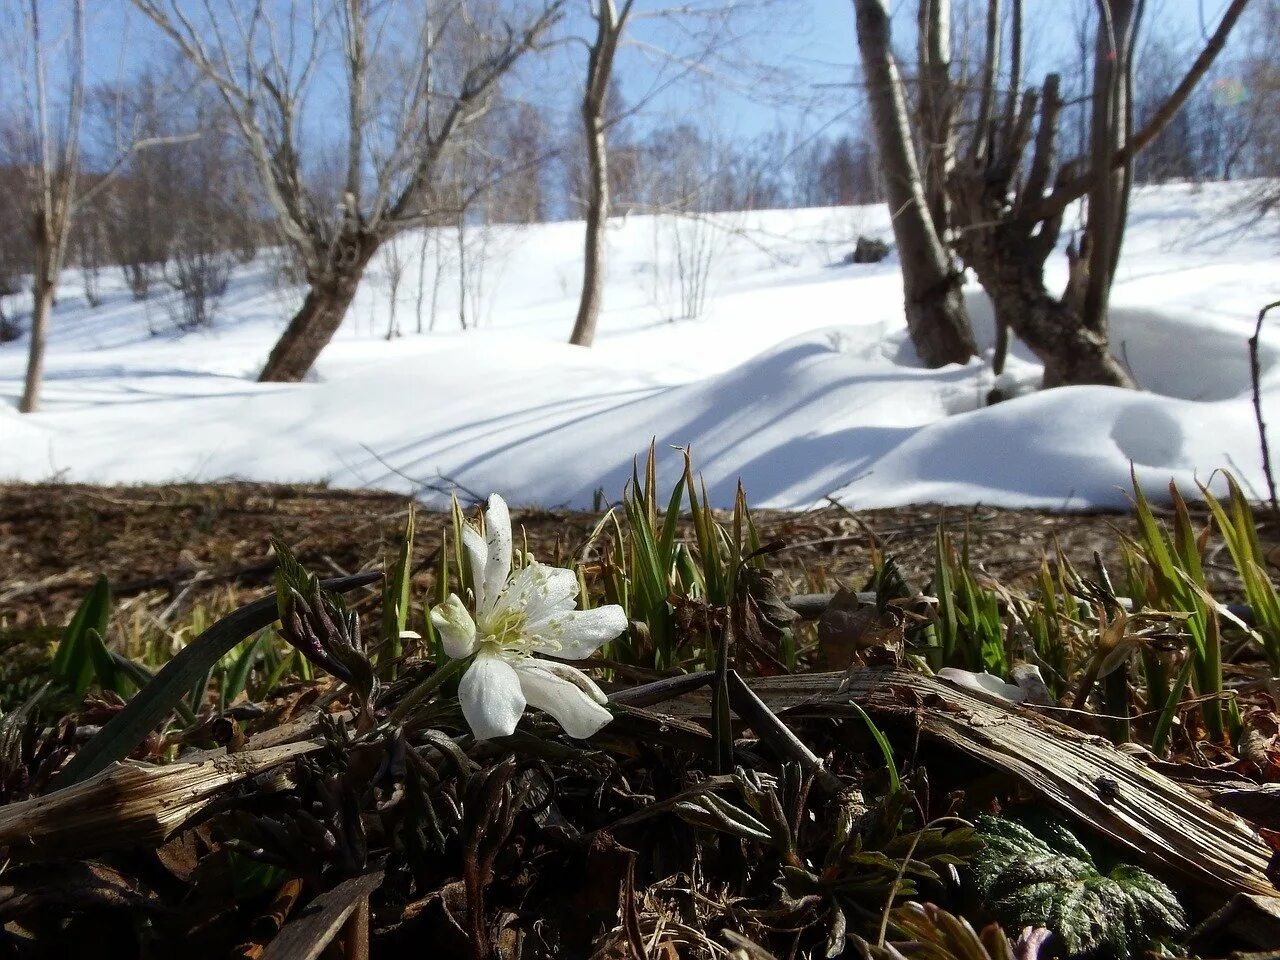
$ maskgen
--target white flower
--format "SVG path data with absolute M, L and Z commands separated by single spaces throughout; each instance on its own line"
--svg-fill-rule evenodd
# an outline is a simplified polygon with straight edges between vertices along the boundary
M 626 615 L 620 606 L 610 605 L 584 611 L 576 610 L 578 582 L 574 572 L 530 561 L 512 575 L 512 533 L 508 508 L 502 497 L 492 495 L 485 514 L 485 538 L 469 525 L 463 528 L 463 543 L 473 575 L 474 615 L 455 593 L 430 613 L 449 658 L 475 657 L 458 686 L 463 715 L 478 740 L 512 734 L 527 705 L 552 715 L 572 738 L 590 737 L 611 719 L 602 690 L 580 670 L 562 663 L 534 658 L 535 652 L 571 660 L 583 660 L 626 629 Z

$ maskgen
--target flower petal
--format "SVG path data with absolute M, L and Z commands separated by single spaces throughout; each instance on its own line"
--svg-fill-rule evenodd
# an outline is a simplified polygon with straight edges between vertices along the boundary
M 529 705 L 544 711 L 553 717 L 570 737 L 585 739 L 593 735 L 612 719 L 612 714 L 601 705 L 607 699 L 591 679 L 573 667 L 535 659 L 525 659 L 515 665 L 521 688 Z
M 475 651 L 476 641 L 476 625 L 465 605 L 456 594 L 450 594 L 446 601 L 431 610 L 431 621 L 440 635 L 445 652 L 450 658 L 457 659 L 468 656 Z
M 500 495 L 492 494 L 489 499 L 485 517 L 487 548 L 487 559 L 484 569 L 484 595 L 488 603 L 492 604 L 496 601 L 509 579 L 512 567 L 512 531 L 508 506 Z
M 505 660 L 491 654 L 479 653 L 459 683 L 459 700 L 464 717 L 477 740 L 481 740 L 512 735 L 526 707 L 526 698 L 515 669 Z
M 485 609 L 486 592 L 485 587 L 488 548 L 482 535 L 467 523 L 462 529 L 462 540 L 470 568 L 475 607 L 478 615 Z
M 994 697 L 1015 704 L 1020 703 L 1026 699 L 1026 694 L 1020 687 L 1004 682 L 998 677 L 986 672 L 974 672 L 952 667 L 945 667 L 938 671 L 937 676 L 967 690 Z
M 570 570 L 547 566 L 532 560 L 515 573 L 502 596 L 495 606 L 495 610 L 520 613 L 527 623 L 542 623 L 557 615 L 575 610 L 578 585 L 577 576 Z
M 539 564 L 544 581 L 543 601 L 550 603 L 557 603 L 570 599 L 576 599 L 579 591 L 579 583 L 577 575 L 574 570 L 567 568 L 558 568 Z
M 538 622 L 531 622 L 526 629 L 536 640 L 533 649 L 538 652 L 555 655 L 568 660 L 584 659 L 592 655 L 602 644 L 619 636 L 628 627 L 624 609 L 617 605 L 606 605 L 591 610 L 560 613 Z

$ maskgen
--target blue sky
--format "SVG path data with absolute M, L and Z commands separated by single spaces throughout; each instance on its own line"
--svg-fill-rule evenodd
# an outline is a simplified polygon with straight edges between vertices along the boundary
M 739 22 L 741 41 L 729 51 L 730 66 L 697 84 L 681 78 L 653 100 L 637 123 L 644 126 L 693 117 L 710 117 L 725 136 L 749 136 L 782 128 L 815 128 L 844 122 L 858 111 L 862 97 L 856 86 L 839 87 L 856 79 L 858 66 L 852 0 L 774 0 L 772 8 L 760 14 L 749 14 Z M 168 54 L 168 45 L 126 0 L 89 0 L 89 48 L 91 72 L 99 80 L 115 79 L 133 63 Z M 678 28 L 642 21 L 636 25 L 634 37 L 648 44 L 647 50 L 636 46 L 621 55 L 618 72 L 624 96 L 633 101 L 672 74 L 673 68 L 650 51 L 689 49 Z M 1033 27 L 1027 44 L 1042 69 L 1062 66 L 1067 56 L 1072 12 L 1091 0 L 1026 0 L 1026 19 Z M 1210 29 L 1228 0 L 1148 0 L 1148 30 L 1189 48 L 1200 38 L 1203 24 Z M 556 102 L 566 118 L 570 115 L 583 59 L 580 47 L 569 47 L 543 64 L 524 70 L 524 83 L 541 99 Z M 908 0 L 891 0 L 898 47 L 910 48 L 915 4 Z M 784 69 L 788 79 L 785 88 L 751 79 L 763 64 Z M 567 29 L 585 28 L 584 0 L 573 0 Z M 637 0 L 638 12 L 670 7 L 672 0 Z M 54 22 L 64 0 L 40 0 Z M 695 0 L 696 5 L 710 5 L 714 0 Z

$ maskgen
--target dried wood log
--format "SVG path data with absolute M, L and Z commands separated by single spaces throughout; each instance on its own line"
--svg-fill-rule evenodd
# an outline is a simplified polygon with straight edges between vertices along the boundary
M 0 807 L 0 848 L 18 860 L 66 854 L 82 857 L 138 844 L 159 842 L 204 809 L 225 787 L 322 746 L 317 740 L 161 766 L 119 761 L 88 780 L 48 794 Z
M 983 699 L 932 677 L 896 670 L 869 670 L 784 676 L 751 680 L 752 689 L 774 712 L 799 717 L 852 715 L 851 700 L 870 712 L 913 720 L 929 738 L 960 750 L 1012 776 L 1066 814 L 1132 852 L 1143 863 L 1156 871 L 1171 872 L 1197 884 L 1225 893 L 1250 893 L 1280 897 L 1267 875 L 1272 852 L 1254 830 L 1234 814 L 1219 809 L 1109 744 L 1033 711 Z M 679 716 L 710 718 L 709 694 L 703 689 L 653 709 Z

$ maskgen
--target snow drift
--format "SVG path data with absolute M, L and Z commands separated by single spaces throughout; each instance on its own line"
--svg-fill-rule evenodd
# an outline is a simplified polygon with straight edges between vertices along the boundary
M 982 405 L 993 384 L 985 364 L 922 370 L 904 336 L 897 265 L 837 266 L 858 233 L 889 234 L 882 208 L 737 213 L 718 218 L 705 315 L 675 320 L 681 300 L 669 254 L 671 219 L 631 216 L 610 226 L 610 278 L 597 346 L 589 350 L 567 346 L 580 271 L 580 224 L 493 228 L 487 236 L 482 280 L 463 297 L 470 329 L 458 330 L 458 278 L 445 263 L 435 332 L 385 340 L 391 301 L 376 267 L 310 383 L 259 385 L 252 378 L 292 307 L 265 259 L 238 272 L 210 332 L 176 334 L 162 300 L 136 304 L 119 284 L 96 309 L 84 305 L 70 270 L 52 324 L 44 412 L 23 418 L 14 411 L 26 352 L 23 340 L 0 348 L 0 479 L 112 483 L 249 479 L 412 490 L 439 502 L 443 476 L 478 492 L 500 491 L 516 504 L 589 506 L 597 490 L 614 499 L 630 474 L 632 458 L 656 438 L 660 446 L 691 446 L 715 504 L 729 506 L 739 477 L 756 505 L 802 509 L 834 496 L 852 508 L 932 501 L 1063 508 L 1124 506 L 1130 466 L 1153 496 L 1226 466 L 1257 491 L 1264 488 L 1251 402 L 1246 342 L 1259 306 L 1280 296 L 1274 233 L 1221 230 L 1215 219 L 1233 188 L 1176 186 L 1138 190 L 1113 298 L 1113 345 L 1144 391 L 1081 387 L 1035 393 L 1038 364 L 1016 348 L 1005 379 L 1021 395 L 992 407 Z M 1265 410 L 1280 425 L 1277 341 L 1268 335 L 1263 350 Z M 980 340 L 991 346 L 990 311 L 978 287 L 967 291 Z M 417 276 L 396 302 L 401 328 L 416 328 Z M 673 478 L 680 458 L 669 452 L 662 466 Z M 421 281 L 432 284 L 434 255 Z

